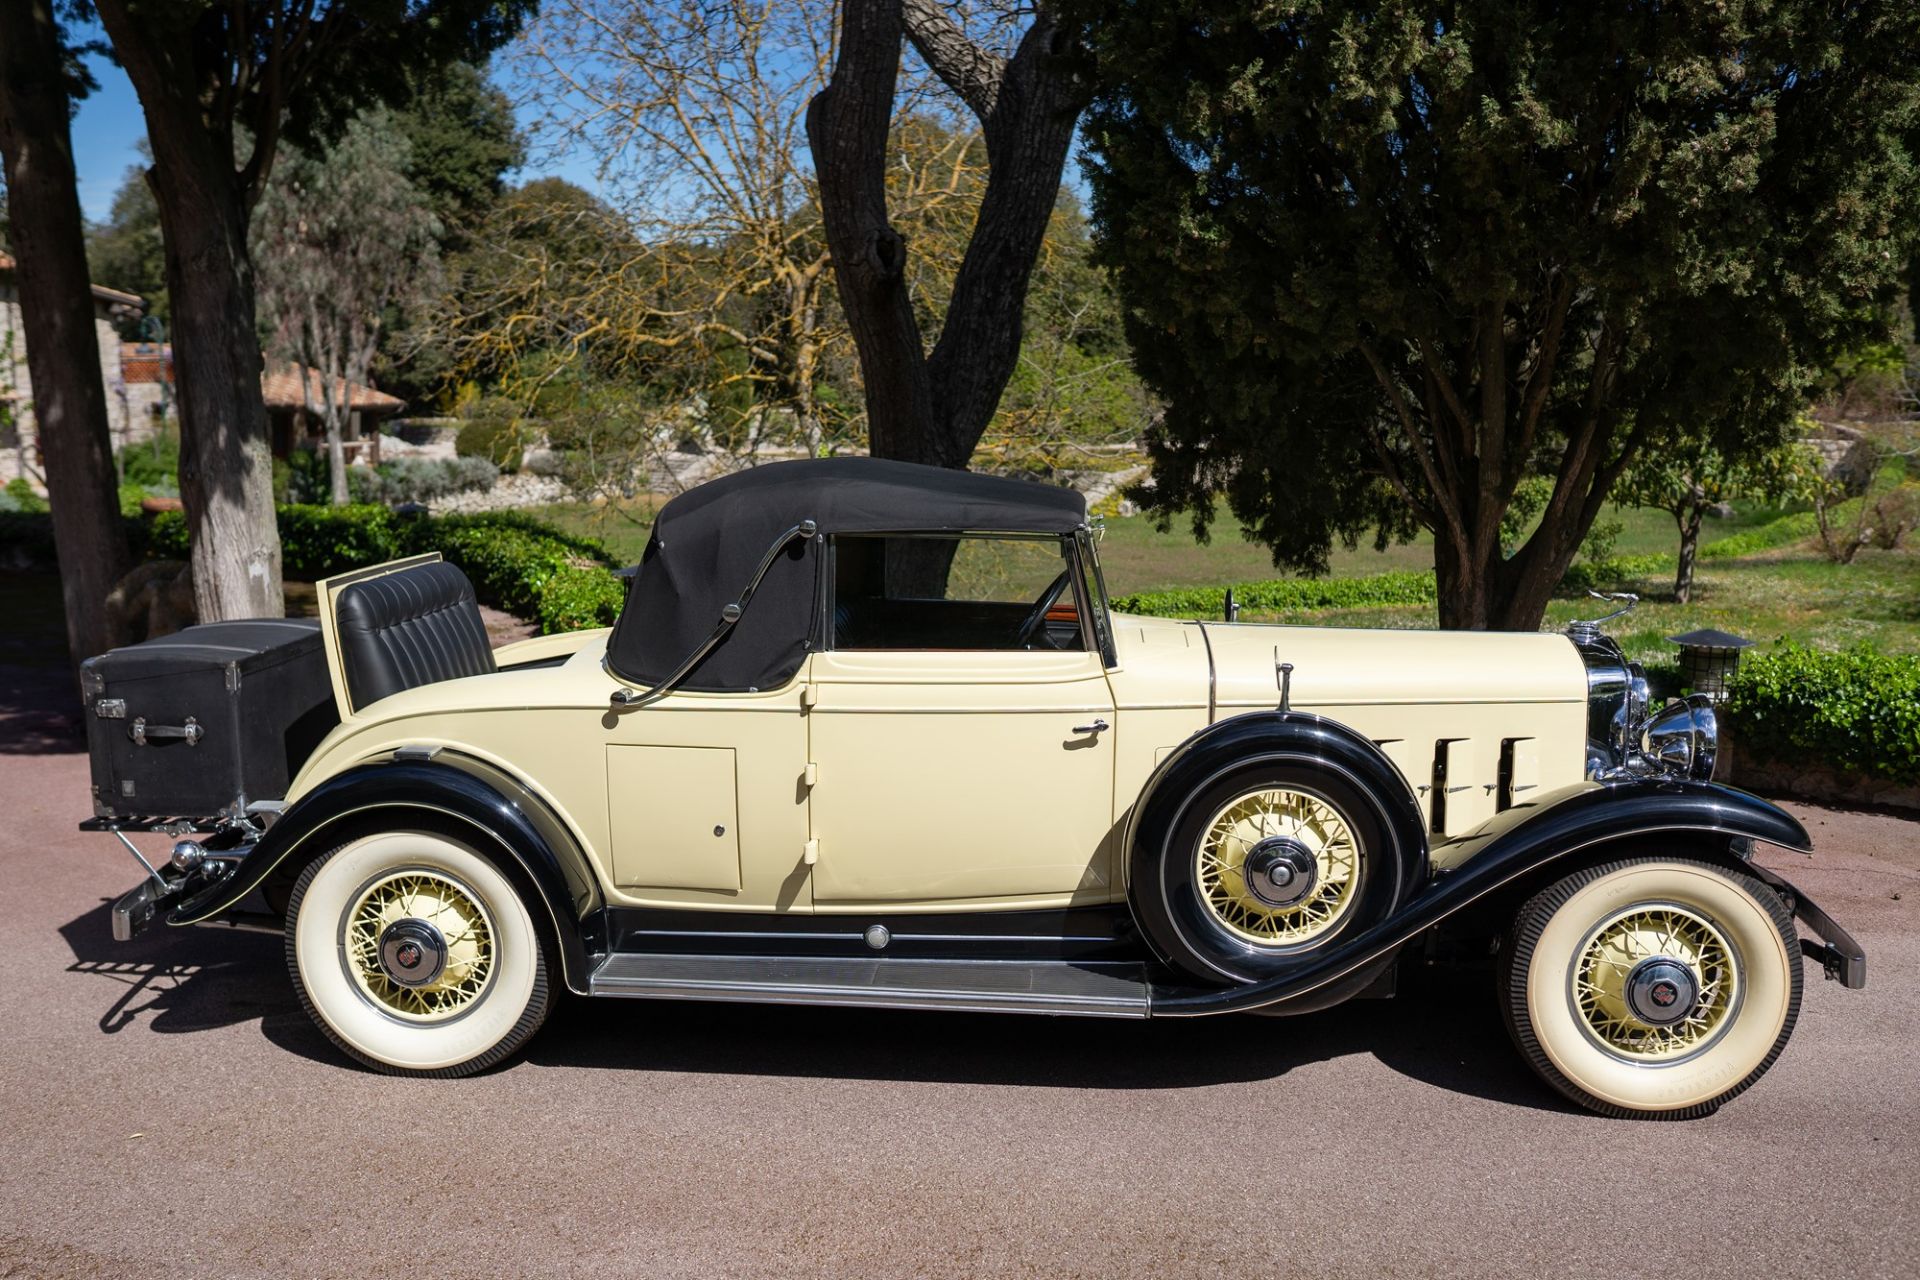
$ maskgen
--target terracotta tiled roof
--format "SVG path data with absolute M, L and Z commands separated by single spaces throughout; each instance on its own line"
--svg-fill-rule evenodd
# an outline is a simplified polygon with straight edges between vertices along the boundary
M 144 308 L 144 299 L 137 295 L 95 284 L 90 286 L 94 298 L 108 302 L 138 308 Z M 0 252 L 0 273 L 12 273 L 16 268 L 16 260 L 4 252 Z
M 291 363 L 270 362 L 262 376 L 262 388 L 266 407 L 271 410 L 301 410 L 307 407 L 306 391 L 303 387 L 303 373 L 317 400 L 321 393 L 322 375 L 317 371 Z M 405 401 L 361 384 L 351 384 L 351 411 L 381 416 L 399 413 L 405 406 Z M 336 395 L 343 394 L 338 388 L 348 385 L 342 380 L 336 384 Z

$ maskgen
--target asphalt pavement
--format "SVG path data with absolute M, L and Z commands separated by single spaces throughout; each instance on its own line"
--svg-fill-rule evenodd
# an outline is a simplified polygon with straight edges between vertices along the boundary
M 107 904 L 138 877 L 113 839 L 75 830 L 88 811 L 86 758 L 42 695 L 49 672 L 0 668 L 0 804 L 11 833 L 0 853 L 0 1276 L 492 1277 L 497 1276 L 1296 1276 L 1915 1277 L 1920 1267 L 1920 824 L 1893 816 L 1790 805 L 1816 835 L 1816 854 L 1763 853 L 1856 933 L 1870 952 L 1870 987 L 1849 993 L 1810 970 L 1799 1032 L 1768 1078 L 1712 1118 L 1680 1124 L 1609 1121 L 1570 1110 L 1526 1071 L 1507 1042 L 1485 982 L 1435 982 L 1413 997 L 1294 1018 L 1135 1022 L 570 1000 L 523 1057 L 474 1080 L 402 1081 L 357 1070 L 307 1022 L 291 993 L 277 936 L 199 929 L 112 943 Z

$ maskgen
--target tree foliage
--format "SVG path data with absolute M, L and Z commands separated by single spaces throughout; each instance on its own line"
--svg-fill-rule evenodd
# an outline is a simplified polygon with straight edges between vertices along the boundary
M 260 262 L 259 297 L 267 353 L 300 365 L 307 409 L 325 425 L 333 503 L 349 501 L 343 445 L 351 385 L 366 385 L 388 313 L 415 307 L 434 291 L 439 226 L 425 193 L 408 178 L 409 145 L 388 112 L 374 111 L 353 121 L 339 141 L 318 154 L 297 148 L 284 157 L 254 221 L 254 257 Z
M 1820 484 L 1820 456 L 1797 440 L 1741 457 L 1729 457 L 1708 440 L 1696 436 L 1645 451 L 1631 462 L 1616 484 L 1613 496 L 1621 504 L 1662 510 L 1674 516 L 1680 536 L 1674 598 L 1681 603 L 1690 601 L 1702 522 L 1713 507 L 1737 500 L 1773 503 L 1814 498 Z
M 90 269 L 96 282 L 139 295 L 145 301 L 144 314 L 164 325 L 170 317 L 165 272 L 165 252 L 159 210 L 141 164 L 128 168 L 114 196 L 106 222 L 88 227 L 87 250 Z M 143 332 L 139 318 L 127 318 L 118 323 L 123 338 L 137 339 Z
M 1212 0 L 1076 0 L 1098 96 L 1087 121 L 1095 218 L 1126 303 L 1137 362 L 1169 407 L 1153 443 L 1153 504 L 1207 524 L 1218 494 L 1283 567 L 1324 572 L 1331 540 L 1433 531 L 1443 625 L 1531 629 L 1621 473 L 1645 451 L 1699 435 L 1732 460 L 1777 444 L 1820 366 L 1869 335 L 1912 239 L 1902 209 L 1920 180 L 1902 140 L 1913 135 L 1920 92 L 1920 9 L 1897 0 L 1739 0 L 1710 7 L 1648 3 L 1568 6 L 1526 0 L 1228 3 Z M 1503 557 L 1500 524 L 1518 485 L 1537 474 L 1552 485 L 1536 531 Z
M 420 77 L 452 62 L 480 62 L 518 30 L 535 0 L 96 0 L 95 9 L 142 104 L 154 159 L 149 175 L 162 220 L 183 437 L 181 492 L 193 530 L 192 555 L 197 612 L 203 620 L 278 614 L 283 608 L 279 541 L 272 510 L 272 468 L 261 393 L 252 261 L 247 245 L 252 212 L 266 190 L 282 140 L 314 150 L 337 138 L 356 114 L 375 106 L 404 104 Z

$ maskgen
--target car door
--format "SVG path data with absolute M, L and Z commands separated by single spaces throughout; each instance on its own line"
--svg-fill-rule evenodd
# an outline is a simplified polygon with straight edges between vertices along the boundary
M 1086 597 L 1071 538 L 953 538 L 930 561 L 950 556 L 944 583 L 902 581 L 901 562 L 928 564 L 926 539 L 874 537 L 833 540 L 825 647 L 810 659 L 809 757 L 812 769 L 813 897 L 821 909 L 883 903 L 894 909 L 954 909 L 1108 901 L 1112 892 L 1113 703 L 1103 661 L 1081 620 Z M 1037 611 L 1043 622 L 1023 644 L 1016 633 Z M 1056 586 L 1060 597 L 1047 609 L 1044 596 Z

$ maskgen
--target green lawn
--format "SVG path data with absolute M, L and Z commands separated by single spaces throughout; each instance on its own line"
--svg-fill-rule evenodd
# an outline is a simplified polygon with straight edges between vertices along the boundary
M 1702 559 L 1697 566 L 1694 599 L 1684 606 L 1672 602 L 1672 581 L 1666 577 L 1621 584 L 1642 594 L 1643 602 L 1616 632 L 1637 659 L 1672 658 L 1673 648 L 1663 637 L 1707 626 L 1766 643 L 1786 637 L 1837 649 L 1867 639 L 1889 652 L 1920 653 L 1920 556 L 1911 551 L 1864 550 L 1852 565 L 1833 565 L 1808 543 L 1800 541 L 1737 559 Z M 1208 544 L 1198 544 L 1184 521 L 1163 532 L 1147 517 L 1108 520 L 1099 552 L 1111 595 L 1281 578 L 1265 548 L 1243 540 L 1231 515 L 1223 511 Z M 561 504 L 533 509 L 528 513 L 568 531 L 601 538 L 623 563 L 639 560 L 656 503 L 642 500 L 623 504 Z M 1432 606 L 1384 606 L 1360 609 L 1305 611 L 1283 615 L 1243 614 L 1246 620 L 1372 627 L 1430 627 L 1437 624 Z M 1661 511 L 1607 509 L 1602 518 L 1622 525 L 1614 550 L 1620 556 L 1675 555 L 1678 535 L 1672 518 Z M 1376 551 L 1369 545 L 1332 552 L 1331 571 L 1342 576 L 1431 568 L 1431 538 L 1425 534 L 1410 543 Z M 1703 545 L 1765 524 L 1781 516 L 1781 511 L 1741 504 L 1732 518 L 1708 520 Z M 1558 600 L 1549 608 L 1547 624 L 1557 628 L 1574 617 L 1594 615 L 1595 601 Z

